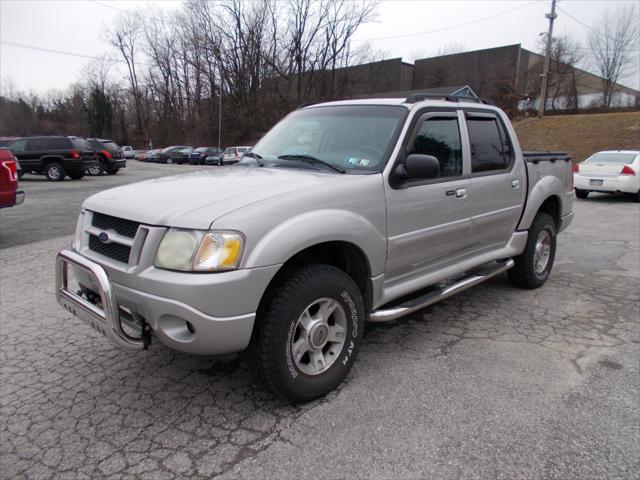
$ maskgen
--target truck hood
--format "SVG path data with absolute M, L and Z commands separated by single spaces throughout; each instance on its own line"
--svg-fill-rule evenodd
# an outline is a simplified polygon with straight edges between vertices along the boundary
M 94 211 L 151 225 L 169 226 L 182 228 L 207 229 L 215 219 L 232 211 L 250 204 L 300 189 L 317 188 L 326 183 L 354 181 L 357 176 L 280 168 L 261 168 L 245 166 L 231 166 L 197 171 L 154 179 L 106 190 L 89 197 L 83 204 L 84 209 Z

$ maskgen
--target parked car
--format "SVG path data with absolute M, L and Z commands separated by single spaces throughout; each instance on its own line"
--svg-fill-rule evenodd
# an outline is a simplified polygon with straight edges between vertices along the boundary
M 530 289 L 541 287 L 550 276 L 556 253 L 556 238 L 572 221 L 573 190 L 570 158 L 558 152 L 522 152 L 509 119 L 503 111 L 483 101 L 461 98 L 447 99 L 413 95 L 406 99 L 369 99 L 317 104 L 293 111 L 265 135 L 237 166 L 226 169 L 210 169 L 195 176 L 178 175 L 153 182 L 131 184 L 97 193 L 83 203 L 74 245 L 58 253 L 55 291 L 60 304 L 124 349 L 141 352 L 154 339 L 169 347 L 194 354 L 223 354 L 247 349 L 259 377 L 272 392 L 295 401 L 308 401 L 328 393 L 347 376 L 362 343 L 365 320 L 381 322 L 397 319 L 507 271 L 513 285 Z M 73 266 L 80 289 L 66 283 L 68 265 Z
M 51 181 L 62 181 L 68 175 L 73 181 L 83 178 L 86 170 L 94 167 L 99 164 L 95 152 L 88 144 L 85 139 L 71 136 L 23 137 L 10 143 L 8 147 L 19 162 L 24 173 L 43 174 Z
M 583 199 L 587 198 L 590 192 L 615 193 L 623 193 L 632 197 L 636 202 L 640 202 L 640 151 L 635 150 L 620 150 L 616 151 L 603 151 L 595 153 L 580 164 L 575 164 L 573 168 L 575 193 L 577 197 Z
M 189 163 L 193 165 L 202 165 L 206 164 L 206 158 L 209 157 L 219 156 L 222 150 L 217 147 L 199 147 L 192 152 L 189 157 Z
M 172 154 L 172 158 L 173 163 L 182 164 L 190 162 L 190 156 L 193 151 L 193 147 L 188 147 L 176 151 L 175 154 Z
M 135 155 L 135 159 L 142 162 L 147 161 L 151 161 L 150 157 L 155 150 L 147 150 L 145 151 L 141 151 Z
M 121 168 L 126 168 L 126 160 L 122 149 L 112 140 L 106 139 L 90 138 L 86 140 L 92 149 L 93 148 L 97 155 L 98 156 L 99 164 L 87 170 L 89 174 L 95 176 L 101 175 L 104 172 L 110 175 L 116 174 Z
M 25 196 L 24 191 L 18 189 L 19 179 L 19 164 L 9 149 L 5 148 L 0 148 L 0 208 L 5 208 L 14 206 L 23 203 Z
M 170 146 L 163 149 L 154 157 L 156 162 L 161 163 L 178 163 L 177 160 L 181 160 L 182 158 L 180 151 L 189 148 L 193 149 L 193 147 L 183 145 L 179 146 Z
M 163 150 L 161 149 L 153 149 L 149 151 L 148 151 L 146 155 L 146 160 L 144 161 L 151 162 L 156 162 L 158 154 Z
M 243 155 L 251 150 L 251 146 L 235 146 L 235 147 L 227 147 L 223 153 L 222 161 L 222 165 L 227 165 L 237 163 L 241 160 Z
M 133 159 L 135 155 L 135 152 L 131 146 L 123 146 L 122 149 L 125 159 Z

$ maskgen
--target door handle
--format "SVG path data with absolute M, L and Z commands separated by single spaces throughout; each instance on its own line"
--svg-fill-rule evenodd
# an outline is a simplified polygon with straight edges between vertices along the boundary
M 512 180 L 511 185 L 513 189 L 518 189 L 520 185 L 520 181 L 518 180 Z
M 457 198 L 465 198 L 466 196 L 466 189 L 464 188 L 459 188 L 461 189 L 457 189 L 455 192 Z
M 448 196 L 452 196 L 456 194 L 456 191 L 454 190 L 449 190 L 445 192 L 445 195 Z

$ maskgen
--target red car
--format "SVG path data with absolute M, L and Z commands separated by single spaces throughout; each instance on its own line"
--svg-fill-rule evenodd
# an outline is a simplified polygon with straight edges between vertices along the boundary
M 19 165 L 11 151 L 5 148 L 0 148 L 0 208 L 9 207 L 23 203 L 24 199 L 24 192 L 18 189 Z

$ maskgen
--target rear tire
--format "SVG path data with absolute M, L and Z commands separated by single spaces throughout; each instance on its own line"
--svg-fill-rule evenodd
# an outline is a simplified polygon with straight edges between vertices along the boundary
M 362 339 L 364 327 L 364 307 L 360 292 L 354 281 L 343 271 L 333 266 L 322 264 L 314 264 L 293 269 L 268 289 L 260 308 L 250 347 L 250 354 L 255 371 L 268 389 L 276 395 L 297 402 L 307 402 L 326 394 L 338 386 L 348 374 L 356 358 Z
M 586 199 L 588 196 L 590 192 L 586 190 L 576 189 L 575 190 L 575 194 L 577 198 L 582 199 Z
M 93 165 L 86 169 L 86 172 L 91 176 L 101 176 L 104 171 L 104 167 L 101 161 L 97 161 L 99 162 L 95 165 Z
M 81 172 L 72 173 L 68 173 L 68 176 L 73 180 L 78 180 L 82 179 L 85 175 L 85 172 L 83 171 L 79 171 Z
M 632 195 L 633 201 L 637 203 L 640 203 L 640 189 L 636 194 Z
M 49 181 L 58 182 L 64 180 L 66 175 L 65 171 L 61 165 L 57 163 L 53 162 L 48 164 L 45 168 L 45 172 L 46 177 Z
M 514 259 L 515 263 L 514 267 L 507 271 L 508 277 L 512 284 L 520 288 L 535 289 L 543 285 L 549 277 L 554 261 L 556 249 L 556 226 L 551 216 L 545 213 L 538 213 L 529 230 L 528 237 L 525 249 L 523 253 Z

